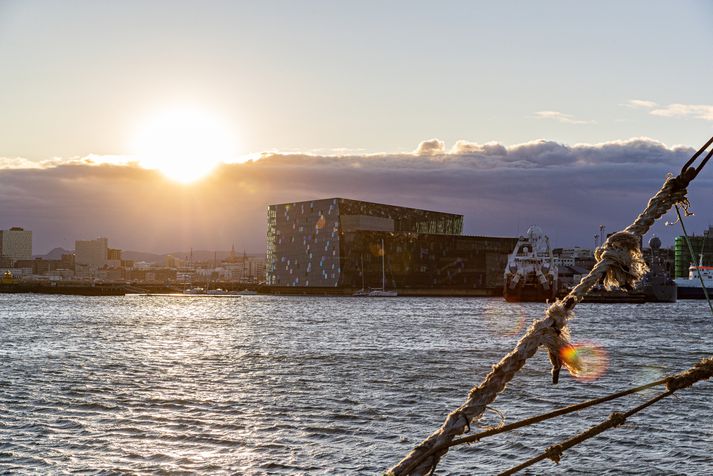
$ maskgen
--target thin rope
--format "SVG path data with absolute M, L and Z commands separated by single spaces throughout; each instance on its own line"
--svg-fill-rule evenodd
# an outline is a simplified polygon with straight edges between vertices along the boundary
M 690 369 L 668 378 L 666 384 L 666 391 L 661 393 L 638 406 L 624 413 L 616 412 L 612 413 L 607 420 L 563 442 L 548 448 L 540 454 L 506 471 L 499 474 L 499 476 L 509 476 L 542 460 L 548 458 L 558 464 L 564 451 L 609 429 L 624 424 L 628 418 L 650 406 L 680 389 L 688 387 L 699 381 L 708 379 L 713 376 L 713 356 L 700 361 Z
M 608 429 L 624 424 L 628 417 L 640 411 L 673 393 L 672 391 L 666 391 L 647 401 L 643 404 L 635 408 L 624 414 L 617 412 L 612 413 L 607 420 L 595 426 L 576 436 L 556 445 L 550 447 L 539 455 L 528 460 L 521 464 L 499 474 L 498 476 L 509 476 L 538 462 L 547 458 L 559 463 L 563 452 L 580 443 L 600 434 Z
M 477 442 L 485 438 L 545 421 L 553 418 L 582 410 L 589 407 L 604 403 L 648 389 L 657 386 L 666 384 L 670 380 L 670 376 L 662 379 L 642 385 L 611 394 L 564 407 L 542 414 L 531 417 L 509 424 L 487 430 L 465 437 L 455 439 L 444 445 L 433 448 L 416 460 L 408 467 L 403 470 L 404 474 L 408 474 L 412 470 L 427 457 L 444 449 L 459 445 Z
M 678 221 L 680 222 L 689 251 L 691 258 L 691 260 L 695 263 L 694 251 L 685 227 L 682 216 L 679 209 L 678 205 L 675 205 L 675 209 L 678 216 Z M 706 299 L 713 316 L 713 305 L 710 298 L 704 281 L 699 267 L 695 266 L 697 271 L 697 275 L 700 281 L 703 291 L 704 295 Z

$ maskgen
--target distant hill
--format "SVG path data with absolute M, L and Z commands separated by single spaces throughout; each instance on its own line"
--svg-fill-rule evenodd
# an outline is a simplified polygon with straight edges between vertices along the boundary
M 145 261 L 151 263 L 163 263 L 164 261 L 165 254 L 147 253 L 149 252 L 133 251 L 127 250 L 122 252 L 122 259 L 126 260 L 141 261 Z
M 183 260 L 187 260 L 192 257 L 192 262 L 210 262 L 214 260 L 220 262 L 225 259 L 230 255 L 230 251 L 193 250 L 191 255 L 191 251 L 175 251 L 170 253 L 162 254 L 149 253 L 136 251 L 122 251 L 122 258 L 137 261 L 143 261 L 162 264 L 165 260 L 165 257 L 169 255 Z M 264 256 L 264 254 L 256 253 L 246 253 L 248 257 L 259 256 Z M 242 251 L 236 251 L 237 256 L 242 256 Z
M 162 254 L 127 250 L 122 252 L 122 258 L 126 260 L 141 261 L 145 261 L 151 263 L 163 264 L 166 256 L 171 255 L 180 259 L 187 260 L 191 255 L 191 251 L 179 251 Z M 194 262 L 209 262 L 215 259 L 220 262 L 229 256 L 230 251 L 193 250 L 192 257 Z M 46 254 L 41 254 L 33 255 L 33 258 L 41 258 L 55 260 L 59 260 L 63 254 L 74 253 L 74 251 L 65 249 L 60 247 L 56 247 Z M 246 253 L 248 257 L 259 256 L 264 256 L 264 253 Z M 241 257 L 244 252 L 236 250 L 236 255 Z
M 33 258 L 41 258 L 51 260 L 60 260 L 63 254 L 73 253 L 73 250 L 67 250 L 60 247 L 56 247 L 47 253 L 43 255 L 37 254 L 39 255 L 33 255 Z
M 193 250 L 191 255 L 191 251 L 178 251 L 167 253 L 173 256 L 185 260 L 192 256 L 193 262 L 203 262 L 215 260 L 220 261 L 226 259 L 230 255 L 230 251 L 224 251 L 218 250 L 214 251 L 210 250 Z M 247 257 L 260 256 L 264 256 L 264 253 L 246 253 Z M 239 258 L 243 255 L 243 250 L 236 250 L 236 254 Z

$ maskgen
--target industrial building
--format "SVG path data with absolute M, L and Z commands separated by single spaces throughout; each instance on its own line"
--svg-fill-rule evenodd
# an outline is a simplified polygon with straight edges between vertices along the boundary
M 674 245 L 674 278 L 688 278 L 689 274 L 689 266 L 692 264 L 698 265 L 701 259 L 704 266 L 709 266 L 713 265 L 713 226 L 709 226 L 709 228 L 703 232 L 703 236 L 689 236 L 694 254 L 692 258 L 684 236 L 679 236 L 675 238 Z
M 340 198 L 318 200 L 272 205 L 268 207 L 267 255 L 266 274 L 267 284 L 278 287 L 323 288 L 353 289 L 382 286 L 382 264 L 385 271 L 386 287 L 408 292 L 430 294 L 488 294 L 500 292 L 503 284 L 503 273 L 509 254 L 517 242 L 517 238 L 462 236 L 463 215 L 395 206 Z

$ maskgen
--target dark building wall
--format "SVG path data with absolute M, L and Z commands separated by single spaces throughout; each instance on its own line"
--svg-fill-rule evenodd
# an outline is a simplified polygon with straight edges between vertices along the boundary
M 64 269 L 69 269 L 74 270 L 75 266 L 75 255 L 72 253 L 65 253 L 67 254 L 62 254 L 61 259 L 61 267 Z
M 517 238 L 477 237 L 472 236 L 361 231 L 344 234 L 341 241 L 342 267 L 342 286 L 357 288 L 362 288 L 362 260 L 364 273 L 363 285 L 368 288 L 382 286 L 381 240 L 384 239 L 384 263 L 386 271 L 386 287 L 400 289 L 412 288 L 425 289 L 435 288 L 466 289 L 500 288 L 503 284 L 503 274 L 509 254 L 517 242 Z
M 33 274 L 40 275 L 46 274 L 48 272 L 63 268 L 63 262 L 60 260 L 49 260 L 42 258 L 37 258 L 29 260 L 17 260 L 13 263 L 15 268 L 31 268 Z
M 393 230 L 374 230 L 379 231 L 409 232 L 424 233 L 458 235 L 462 234 L 463 222 L 463 216 L 461 215 L 439 212 L 382 204 L 346 199 L 338 199 L 340 216 L 363 216 L 387 218 L 393 221 Z

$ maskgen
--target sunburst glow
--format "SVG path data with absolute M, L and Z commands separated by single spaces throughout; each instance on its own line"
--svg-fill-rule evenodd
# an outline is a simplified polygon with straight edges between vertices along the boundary
M 221 163 L 232 159 L 235 153 L 235 141 L 227 125 L 215 117 L 201 110 L 186 108 L 174 108 L 151 117 L 140 126 L 132 147 L 142 167 L 158 170 L 168 178 L 184 183 L 192 182 L 208 175 Z

